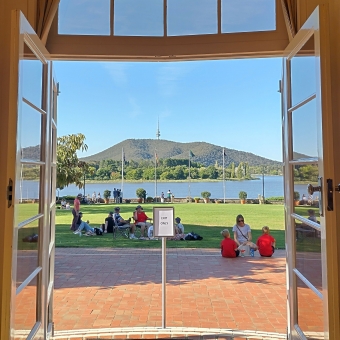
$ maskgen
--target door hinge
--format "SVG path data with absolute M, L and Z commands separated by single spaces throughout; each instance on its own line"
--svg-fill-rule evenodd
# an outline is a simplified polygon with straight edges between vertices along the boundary
M 13 183 L 12 179 L 9 179 L 8 185 L 7 188 L 7 192 L 8 208 L 10 208 L 11 207 L 13 202 L 12 203 L 13 199 Z

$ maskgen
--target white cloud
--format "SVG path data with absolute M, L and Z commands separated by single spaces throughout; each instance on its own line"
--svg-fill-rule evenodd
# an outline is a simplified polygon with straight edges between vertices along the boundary
M 128 67 L 126 63 L 119 63 L 114 62 L 110 63 L 107 63 L 103 64 L 104 68 L 108 71 L 111 77 L 117 86 L 122 87 L 126 85 L 128 83 L 127 68 Z
M 190 67 L 188 64 L 170 63 L 165 63 L 160 69 L 158 73 L 157 80 L 158 85 L 160 94 L 165 97 L 171 97 L 175 95 L 177 91 L 178 83 L 183 76 L 188 73 Z

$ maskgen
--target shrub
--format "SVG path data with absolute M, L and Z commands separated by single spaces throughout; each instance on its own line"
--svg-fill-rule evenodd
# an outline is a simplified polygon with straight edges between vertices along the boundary
M 300 193 L 296 191 L 294 191 L 294 200 L 299 200 L 300 198 Z
M 130 202 L 131 204 L 131 199 L 125 199 L 125 203 L 129 204 Z
M 151 196 L 147 197 L 147 202 L 151 203 L 152 202 L 154 201 L 153 197 L 149 197 Z
M 242 200 L 246 200 L 247 198 L 247 193 L 244 191 L 240 191 L 239 194 L 239 198 Z
M 146 190 L 142 188 L 138 188 L 136 191 L 136 196 L 139 198 L 146 198 Z
M 284 197 L 282 196 L 278 196 L 276 197 L 272 197 L 266 198 L 266 201 L 283 201 L 284 199 Z
M 209 198 L 210 198 L 211 194 L 210 192 L 206 191 L 202 192 L 201 193 L 202 198 L 206 199 Z
M 111 191 L 109 190 L 104 190 L 103 195 L 103 196 L 105 199 L 109 199 L 111 196 Z

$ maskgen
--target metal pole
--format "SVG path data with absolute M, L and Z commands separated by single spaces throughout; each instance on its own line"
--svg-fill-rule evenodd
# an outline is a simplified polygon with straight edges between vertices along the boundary
M 157 203 L 157 155 L 155 152 L 155 197 Z
M 189 153 L 189 169 L 188 184 L 188 190 L 189 202 L 191 202 L 191 190 L 190 186 L 191 182 L 190 165 L 190 150 Z
M 121 192 L 124 192 L 124 187 L 123 189 L 124 183 L 124 160 L 125 156 L 124 158 L 124 152 L 122 147 L 122 170 L 121 177 L 122 175 L 121 182 Z
M 224 198 L 224 202 L 225 204 L 226 195 L 225 180 L 225 152 L 223 147 L 223 188 Z
M 166 237 L 162 237 L 162 328 L 165 329 L 166 327 Z
M 86 176 L 84 172 L 84 174 L 84 199 L 85 197 L 85 184 Z
M 265 203 L 264 190 L 264 168 L 263 166 L 262 177 L 262 188 L 263 196 L 262 194 L 263 202 L 264 203 Z

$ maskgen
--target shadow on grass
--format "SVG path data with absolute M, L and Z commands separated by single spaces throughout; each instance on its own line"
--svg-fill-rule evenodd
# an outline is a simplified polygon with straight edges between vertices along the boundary
M 65 247 L 69 248 L 73 247 L 77 248 L 81 247 L 88 248 L 97 248 L 101 247 L 118 248 L 161 248 L 161 241 L 149 240 L 133 240 L 122 238 L 113 239 L 113 234 L 104 234 L 101 236 L 93 236 L 89 237 L 76 235 L 71 231 L 69 225 L 61 224 L 56 226 L 56 247 Z M 225 228 L 218 226 L 202 226 L 185 224 L 185 231 L 187 233 L 193 231 L 203 237 L 203 240 L 199 241 L 167 241 L 167 248 L 215 248 L 219 249 L 222 238 L 220 232 Z M 284 249 L 284 244 L 285 234 L 284 230 L 274 230 L 270 232 L 276 240 L 276 246 L 280 249 Z M 262 233 L 261 230 L 253 230 L 252 232 L 254 243 L 257 239 Z

